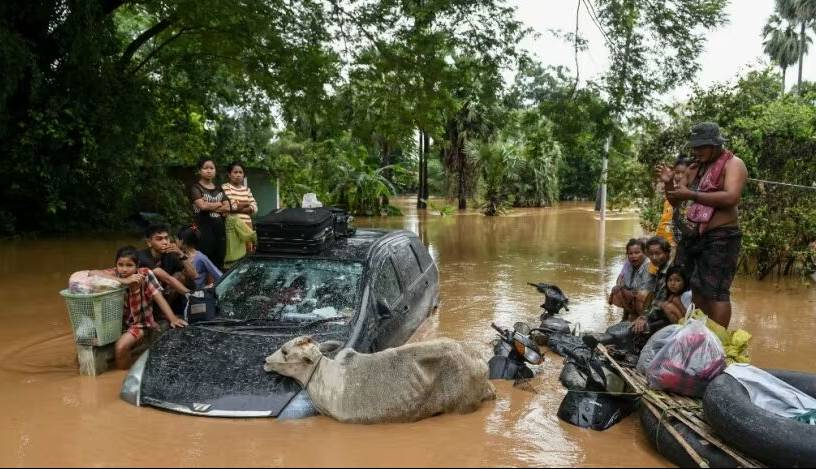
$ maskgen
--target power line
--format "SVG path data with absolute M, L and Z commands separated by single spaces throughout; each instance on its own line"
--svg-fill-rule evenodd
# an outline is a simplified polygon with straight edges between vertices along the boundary
M 614 46 L 610 38 L 606 32 L 603 28 L 595 10 L 590 0 L 581 0 L 584 4 L 589 14 L 591 20 L 596 27 L 601 33 L 609 45 L 610 49 Z
M 572 90 L 571 95 L 571 99 L 575 97 L 575 92 L 578 86 L 580 78 L 580 71 L 578 58 L 579 46 L 579 23 L 580 11 L 582 0 L 578 0 L 576 10 L 576 14 L 575 31 L 573 39 L 574 41 L 574 58 L 576 70 L 575 83 Z
M 753 182 L 759 182 L 759 183 L 775 185 L 790 187 L 807 189 L 812 190 L 816 190 L 816 186 L 810 186 L 795 184 L 780 182 L 760 179 L 750 178 L 746 179 Z

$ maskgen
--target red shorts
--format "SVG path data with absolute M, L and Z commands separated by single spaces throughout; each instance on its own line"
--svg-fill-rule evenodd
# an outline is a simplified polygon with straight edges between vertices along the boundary
M 135 339 L 139 340 L 143 338 L 145 334 L 145 332 L 143 328 L 135 326 L 132 326 L 127 329 L 127 333 L 131 334 Z

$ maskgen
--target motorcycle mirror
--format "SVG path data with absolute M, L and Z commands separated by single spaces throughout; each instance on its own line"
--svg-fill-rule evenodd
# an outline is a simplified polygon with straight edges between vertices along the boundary
M 513 342 L 514 348 L 518 355 L 523 356 L 525 360 L 532 364 L 539 365 L 543 360 L 540 354 L 535 350 L 529 347 L 518 339 Z
M 543 361 L 543 357 L 537 352 L 527 347 L 523 355 L 526 361 L 532 364 L 537 365 L 541 364 Z
M 519 333 L 523 335 L 528 335 L 531 333 L 531 329 L 529 325 L 523 322 L 516 322 L 514 325 L 514 331 Z
M 526 354 L 526 350 L 527 348 L 525 344 L 519 340 L 515 339 L 513 342 L 513 346 L 517 354 L 523 356 Z

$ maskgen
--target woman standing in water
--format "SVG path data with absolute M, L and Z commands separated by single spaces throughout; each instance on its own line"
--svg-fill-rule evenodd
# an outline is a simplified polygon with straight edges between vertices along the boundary
M 223 269 L 223 265 L 226 249 L 225 222 L 224 216 L 231 211 L 231 205 L 228 197 L 222 189 L 214 183 L 216 172 L 215 164 L 211 158 L 202 158 L 198 163 L 199 180 L 191 187 L 190 195 L 193 205 L 194 217 L 200 238 L 198 249 L 206 255 L 219 269 Z

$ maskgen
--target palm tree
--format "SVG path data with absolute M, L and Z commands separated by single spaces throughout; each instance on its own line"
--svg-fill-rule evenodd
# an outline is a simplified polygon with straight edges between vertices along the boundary
M 813 26 L 816 21 L 816 0 L 776 0 L 776 12 L 783 18 L 793 23 L 797 23 L 800 25 L 799 40 L 800 45 L 799 50 L 799 63 L 797 88 L 801 94 L 802 75 L 804 54 L 806 54 L 808 41 L 812 42 L 807 34 L 807 28 Z
M 515 146 L 508 142 L 498 140 L 493 142 L 486 142 L 470 141 L 466 143 L 465 148 L 466 157 L 470 159 L 478 171 L 483 185 L 484 197 L 483 211 L 485 215 L 492 216 L 501 214 L 509 204 L 510 193 L 509 189 L 512 181 L 517 173 L 516 168 L 520 161 L 517 155 Z
M 793 26 L 787 21 L 783 25 L 783 20 L 778 15 L 774 14 L 769 17 L 768 22 L 763 29 L 763 36 L 765 40 L 763 41 L 764 51 L 782 70 L 782 94 L 785 94 L 786 69 L 790 66 L 795 64 L 799 58 L 801 45 L 800 40 Z M 808 36 L 805 45 L 812 41 Z

